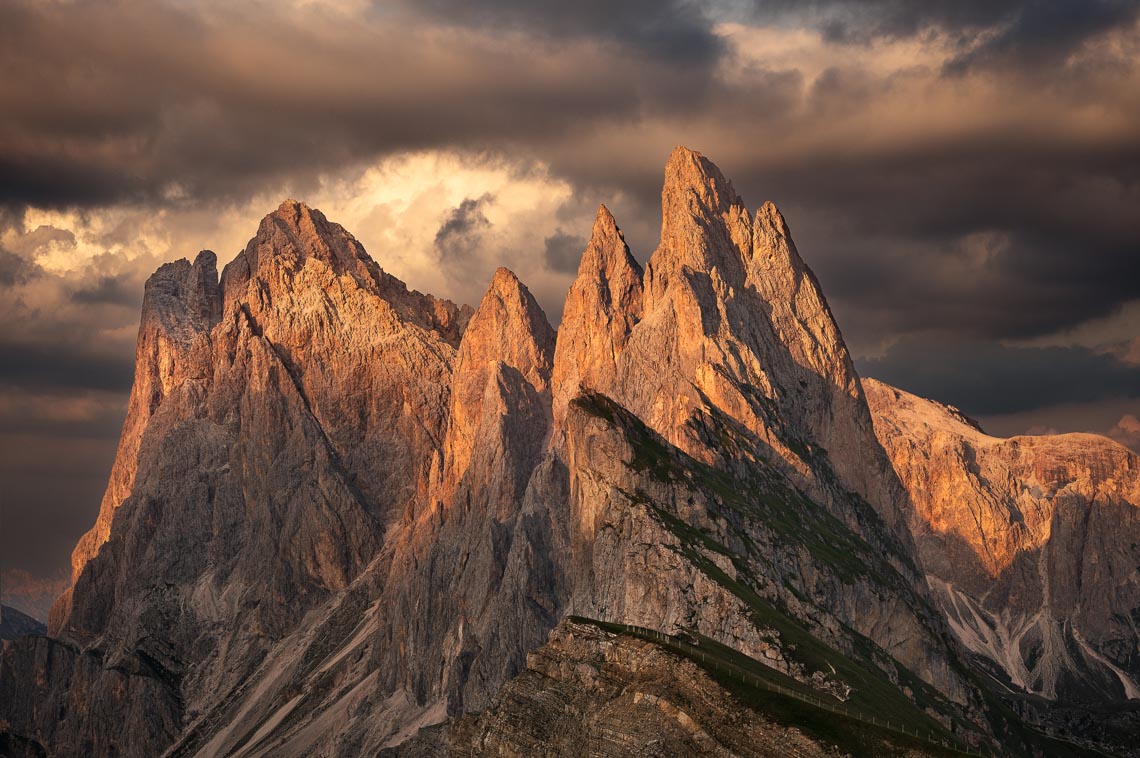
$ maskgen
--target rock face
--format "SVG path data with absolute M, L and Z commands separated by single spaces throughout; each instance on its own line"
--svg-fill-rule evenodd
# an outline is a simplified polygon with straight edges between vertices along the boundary
M 128 411 L 109 481 L 95 524 L 79 541 L 72 555 L 72 580 L 74 584 L 87 564 L 109 538 L 114 512 L 132 491 L 143 435 L 151 418 L 166 396 L 188 378 L 187 371 L 196 343 L 220 321 L 222 303 L 220 294 L 214 252 L 202 251 L 191 265 L 186 259 L 163 265 L 146 283 L 140 328 L 137 342 L 135 379 L 128 406 Z M 58 603 L 51 620 L 54 631 L 70 612 L 71 591 L 70 587 Z
M 564 420 L 568 404 L 581 390 L 610 391 L 616 386 L 618 361 L 642 315 L 643 270 L 631 254 L 622 234 L 609 210 L 604 205 L 599 208 L 590 239 L 578 270 L 578 274 L 567 295 L 554 362 L 554 418 L 559 424 Z
M 1005 683 L 1017 690 L 1067 702 L 1113 702 L 1140 698 L 1140 638 L 1136 625 L 1140 596 L 1140 457 L 1107 438 L 1085 434 L 992 438 L 957 410 L 872 380 L 864 380 L 878 435 L 908 490 L 911 506 L 908 522 L 933 590 L 958 639 L 972 652 L 985 660 Z
M 380 268 L 348 232 L 299 202 L 288 201 L 262 221 L 257 234 L 218 277 L 213 253 L 163 266 L 147 284 L 130 408 L 112 475 L 95 526 L 75 550 L 73 586 L 53 608 L 49 637 L 24 638 L 4 647 L 0 662 L 0 741 L 59 754 L 210 756 L 361 755 L 398 749 L 444 750 L 446 723 L 458 723 L 453 750 L 527 752 L 542 738 L 526 714 L 588 721 L 554 726 L 550 739 L 618 751 L 605 730 L 628 729 L 628 745 L 648 747 L 649 729 L 661 729 L 671 750 L 751 753 L 739 746 L 788 739 L 809 755 L 820 746 L 767 722 L 742 726 L 743 712 L 690 666 L 675 683 L 637 694 L 646 671 L 659 683 L 677 664 L 661 652 L 609 638 L 596 625 L 610 622 L 696 636 L 808 690 L 874 713 L 909 713 L 917 726 L 974 742 L 1005 738 L 1015 751 L 1028 745 L 973 681 L 916 561 L 905 491 L 875 434 L 863 390 L 826 302 L 773 205 L 751 214 L 718 169 L 699 154 L 678 147 L 666 166 L 661 244 L 642 272 L 609 211 L 601 207 L 557 336 L 527 288 L 508 270 L 497 271 L 476 311 L 412 291 Z M 570 611 L 596 621 L 560 627 L 543 652 L 527 658 Z M 1081 638 L 1109 655 L 1108 639 L 1086 625 Z M 702 704 L 686 713 L 678 697 Z
M 526 671 L 502 690 L 491 707 L 478 716 L 465 718 L 452 732 L 448 754 L 455 756 L 484 756 L 588 755 L 604 757 L 689 755 L 822 758 L 849 749 L 877 749 L 895 755 L 919 756 L 932 754 L 920 748 L 900 745 L 881 735 L 863 740 L 839 728 L 827 742 L 785 722 L 781 723 L 741 704 L 739 698 L 694 663 L 651 643 L 609 632 L 589 624 L 565 621 L 553 632 L 549 643 L 528 656 Z
M 723 454 L 714 440 L 702 438 L 696 418 L 711 408 L 744 428 L 767 463 L 776 465 L 858 531 L 863 527 L 848 518 L 850 509 L 838 503 L 849 489 L 874 506 L 891 527 L 899 523 L 897 507 L 898 482 L 875 440 L 871 420 L 851 359 L 815 279 L 799 256 L 781 214 L 768 202 L 752 217 L 728 180 L 703 155 L 678 147 L 667 162 L 662 200 L 662 242 L 647 264 L 640 320 L 628 338 L 628 348 L 621 354 L 615 385 L 596 389 L 615 398 L 672 444 L 703 460 L 714 460 Z
M 554 372 L 559 396 L 573 396 L 572 383 L 591 390 L 585 403 L 570 402 L 563 423 L 570 478 L 573 613 L 667 630 L 690 628 L 806 677 L 819 673 L 786 658 L 773 626 L 756 621 L 759 608 L 804 625 L 851 655 L 866 640 L 963 705 L 972 699 L 945 650 L 940 623 L 928 606 L 897 509 L 902 489 L 878 443 L 854 368 L 814 278 L 799 258 L 783 220 L 769 203 L 753 217 L 720 171 L 700 154 L 678 147 L 666 166 L 661 244 L 645 268 L 643 291 L 627 283 L 635 272 L 602 213 L 567 305 Z M 600 345 L 604 360 L 589 352 L 581 369 L 580 345 Z

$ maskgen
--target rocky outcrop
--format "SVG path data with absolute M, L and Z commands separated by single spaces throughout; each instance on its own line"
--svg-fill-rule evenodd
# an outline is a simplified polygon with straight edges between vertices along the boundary
M 110 535 L 112 519 L 116 510 L 132 491 L 143 435 L 151 418 L 169 393 L 192 375 L 194 364 L 204 364 L 203 356 L 193 354 L 208 349 L 206 336 L 220 320 L 222 303 L 216 267 L 216 255 L 210 251 L 201 251 L 192 264 L 184 259 L 163 265 L 148 280 L 145 287 L 141 320 L 136 349 L 136 370 L 126 418 L 108 484 L 94 526 L 79 540 L 71 559 L 73 584 Z M 57 634 L 70 612 L 71 592 L 69 587 L 57 603 L 51 619 L 52 632 Z
M 723 756 L 829 756 L 869 750 L 914 757 L 939 753 L 885 733 L 869 734 L 822 711 L 818 714 L 832 722 L 825 738 L 800 718 L 798 722 L 778 709 L 748 708 L 739 692 L 730 691 L 696 663 L 652 643 L 605 630 L 589 623 L 565 621 L 555 630 L 548 643 L 528 656 L 526 671 L 502 690 L 491 707 L 477 716 L 464 718 L 451 732 L 449 756 L 532 756 L 536 755 L 649 756 L 694 755 Z
M 831 645 L 851 653 L 867 639 L 882 655 L 862 657 L 873 666 L 895 659 L 963 705 L 972 699 L 942 641 L 943 627 L 927 602 L 925 586 L 909 557 L 909 538 L 896 513 L 901 487 L 873 433 L 871 419 L 850 358 L 814 278 L 798 256 L 781 216 L 769 203 L 753 217 L 720 171 L 701 155 L 678 147 L 666 166 L 661 244 L 646 266 L 643 292 L 628 282 L 634 272 L 606 214 L 601 214 L 569 298 L 554 371 L 564 384 L 587 388 L 585 402 L 570 401 L 562 423 L 570 483 L 570 536 L 574 613 L 668 630 L 690 628 L 805 677 L 826 672 L 800 671 L 785 656 L 770 627 L 757 622 L 754 599 L 798 620 Z M 600 346 L 602 358 L 577 349 L 582 342 Z
M 433 460 L 438 459 L 447 423 L 451 372 L 468 311 L 409 290 L 378 267 L 347 232 L 301 204 L 287 202 L 263 220 L 257 234 L 217 281 L 213 253 L 162 267 L 147 285 L 132 402 L 119 453 L 96 529 L 79 545 L 73 589 L 53 610 L 52 632 L 82 652 L 97 650 L 105 667 L 131 667 L 134 659 L 146 660 L 158 683 L 146 697 L 171 706 L 176 736 L 182 720 L 210 711 L 257 669 L 263 658 L 313 610 L 345 590 L 377 556 L 387 532 L 425 507 Z M 112 681 L 92 675 L 74 695 L 93 703 L 110 697 Z M 64 753 L 76 750 L 71 731 L 45 735 L 36 724 L 28 735 Z M 70 658 L 55 657 L 42 680 L 70 679 Z M 72 728 L 81 735 L 83 715 L 77 715 Z
M 1008 687 L 1052 699 L 1109 702 L 1140 698 L 1140 637 L 1135 626 L 1140 590 L 1135 568 L 1140 564 L 1140 457 L 1107 438 L 1085 434 L 997 438 L 985 434 L 977 424 L 953 408 L 920 398 L 871 379 L 864 382 L 875 417 L 875 427 L 910 495 L 909 525 L 933 590 L 953 630 L 964 645 L 983 660 Z
M 22 745 L 22 755 L 160 755 L 180 728 L 180 710 L 160 667 L 143 655 L 120 660 L 109 666 L 98 650 L 83 651 L 44 636 L 26 636 L 5 645 L 0 661 L 0 744 Z
M 508 269 L 500 268 L 496 273 L 462 340 L 452 384 L 452 401 L 444 450 L 445 472 L 441 499 L 454 505 L 456 489 L 466 480 L 467 497 L 475 496 L 504 505 L 517 502 L 537 460 L 512 461 L 503 456 L 514 449 L 540 455 L 549 429 L 550 385 L 555 335 L 540 307 L 522 283 Z M 527 442 L 511 444 L 513 434 L 530 438 Z M 509 490 L 496 492 L 489 489 L 502 483 Z

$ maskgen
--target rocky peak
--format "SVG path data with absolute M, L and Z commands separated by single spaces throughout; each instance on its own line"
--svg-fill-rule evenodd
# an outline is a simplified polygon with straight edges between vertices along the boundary
M 136 348 L 135 373 L 127 414 L 110 477 L 95 524 L 78 542 L 72 554 L 72 581 L 76 580 L 109 537 L 114 512 L 130 493 L 133 486 L 143 435 L 152 417 L 165 398 L 185 381 L 199 379 L 209 371 L 209 334 L 222 317 L 222 298 L 214 253 L 205 249 L 197 255 L 193 263 L 184 259 L 164 264 L 146 281 Z M 51 611 L 50 627 L 57 635 L 70 612 L 72 590 L 67 589 Z
M 609 393 L 616 378 L 617 360 L 627 344 L 631 331 L 640 318 L 642 307 L 642 269 L 630 253 L 622 234 L 609 210 L 603 204 L 599 209 L 577 276 L 569 291 L 558 336 L 553 375 L 554 399 L 554 416 L 556 423 L 565 415 L 566 407 L 581 388 Z
M 328 221 L 321 212 L 295 200 L 286 200 L 275 210 L 262 219 L 256 235 L 234 261 L 227 265 L 221 279 L 227 308 L 235 301 L 245 297 L 247 283 L 253 278 L 268 283 L 271 289 L 291 289 L 295 284 L 295 278 L 309 260 L 321 261 L 333 275 L 349 274 L 364 288 L 374 289 L 379 268 L 356 239 L 339 225 Z
M 145 282 L 141 330 L 159 329 L 169 338 L 184 341 L 199 333 L 209 332 L 221 319 L 222 306 L 215 255 L 212 251 L 202 250 L 192 263 L 183 258 L 163 265 Z
M 257 237 L 267 236 L 274 241 L 270 248 L 278 256 L 312 257 L 329 263 L 336 271 L 354 267 L 362 257 L 363 250 L 353 237 L 339 225 L 329 222 L 321 212 L 295 200 L 285 200 L 277 210 L 264 217 Z
M 630 253 L 623 234 L 609 209 L 602 203 L 598 209 L 592 229 L 591 235 L 578 270 L 578 276 L 600 275 L 604 277 L 631 267 L 640 274 L 640 267 Z
M 555 345 L 555 333 L 532 294 L 510 270 L 500 267 L 496 272 L 480 304 L 468 323 L 460 345 L 452 381 L 450 421 L 444 455 L 447 467 L 447 482 L 449 491 L 467 469 L 472 457 L 473 448 L 485 410 L 484 405 L 509 387 L 529 386 L 530 392 L 548 397 Z
M 739 195 L 717 167 L 699 153 L 677 147 L 666 165 L 662 204 L 662 239 L 646 267 L 642 313 L 618 362 L 615 398 L 671 443 L 706 461 L 725 454 L 715 435 L 699 438 L 712 417 L 727 419 L 747 431 L 757 455 L 784 468 L 813 496 L 834 503 L 836 515 L 846 522 L 855 520 L 843 490 L 854 491 L 876 507 L 901 537 L 906 534 L 897 509 L 898 482 L 874 436 L 872 424 L 850 356 L 816 280 L 796 250 L 785 220 L 772 203 L 765 203 L 752 218 Z
M 743 202 L 731 183 L 723 174 L 717 166 L 700 153 L 678 145 L 667 160 L 662 196 L 666 224 L 682 215 L 690 215 L 709 218 L 726 215 L 736 208 L 743 207 Z
M 471 312 L 470 306 L 463 306 L 409 289 L 402 281 L 384 271 L 351 234 L 338 224 L 329 221 L 320 211 L 294 200 L 286 200 L 274 211 L 263 218 L 256 235 L 222 273 L 222 286 L 226 310 L 242 303 L 259 311 L 269 308 L 272 301 L 283 302 L 280 315 L 288 318 L 298 308 L 297 301 L 336 301 L 342 316 L 348 317 L 350 309 L 361 308 L 370 295 L 380 299 L 367 304 L 368 320 L 385 319 L 389 330 L 400 330 L 409 323 L 434 331 L 453 347 L 457 346 Z
M 548 386 L 551 368 L 555 334 L 540 306 L 526 287 L 510 270 L 500 267 L 496 271 L 486 293 L 468 324 L 459 352 L 459 363 L 468 367 L 480 368 L 492 361 L 499 361 L 517 370 L 540 392 Z
M 746 207 L 732 185 L 712 162 L 697 152 L 678 146 L 671 155 L 666 165 L 662 199 L 662 227 L 660 245 L 647 266 L 646 286 L 649 302 L 655 302 L 663 296 L 669 282 L 677 278 L 686 267 L 694 271 L 709 272 L 716 267 L 722 277 L 738 278 L 743 258 L 747 256 L 751 246 L 751 224 Z

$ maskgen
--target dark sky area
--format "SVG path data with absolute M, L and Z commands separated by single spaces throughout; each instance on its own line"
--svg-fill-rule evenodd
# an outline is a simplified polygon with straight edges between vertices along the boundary
M 773 199 L 786 215 L 801 253 L 818 275 L 862 373 L 958 406 L 998 435 L 1092 430 L 1140 447 L 1140 2 L 1023 0 L 603 1 L 314 0 L 274 3 L 240 0 L 8 0 L 0 5 L 0 152 L 0 557 L 10 586 L 30 597 L 58 587 L 75 540 L 94 521 L 130 390 L 141 285 L 158 264 L 210 247 L 226 263 L 255 232 L 257 220 L 287 195 L 304 199 L 356 234 L 382 266 L 417 288 L 473 304 L 497 265 L 509 265 L 532 288 L 555 323 L 598 202 L 607 202 L 642 261 L 656 246 L 662 166 L 676 143 L 699 150 L 717 163 L 752 207 Z

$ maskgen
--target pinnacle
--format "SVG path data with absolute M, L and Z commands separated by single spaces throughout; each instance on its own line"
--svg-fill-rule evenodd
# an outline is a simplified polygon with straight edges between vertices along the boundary
M 665 190 L 676 188 L 692 188 L 703 194 L 702 189 L 707 188 L 717 195 L 722 195 L 729 203 L 740 200 L 731 183 L 714 163 L 700 153 L 678 145 L 669 157 L 665 169 Z
M 522 286 L 521 282 L 513 271 L 505 267 L 500 266 L 496 270 L 492 280 L 492 286 L 507 284 L 513 286 Z
M 671 153 L 666 164 L 667 169 L 672 166 L 677 166 L 689 163 L 698 163 L 705 159 L 703 155 L 697 151 L 692 150 L 682 145 L 677 145 Z
M 194 259 L 193 266 L 200 269 L 204 267 L 216 267 L 217 259 L 217 254 L 210 250 L 201 250 Z
M 578 276 L 597 270 L 610 270 L 615 266 L 632 269 L 639 280 L 642 274 L 640 267 L 630 253 L 622 232 L 608 208 L 603 203 L 598 210 L 587 247 L 580 263 Z
M 511 270 L 500 266 L 496 271 L 481 304 L 478 310 L 482 310 L 489 299 L 495 299 L 509 304 L 511 309 L 517 308 L 525 315 L 524 320 L 530 322 L 532 326 L 537 323 L 547 324 L 545 314 L 529 290 Z
M 594 234 L 597 234 L 599 227 L 606 229 L 612 228 L 617 229 L 616 219 L 604 203 L 599 205 L 594 224 Z
M 514 299 L 525 301 L 530 293 L 525 286 L 513 271 L 505 267 L 498 267 L 495 272 L 488 287 L 488 294 L 495 293 L 501 296 L 510 296 Z
M 308 212 L 312 210 L 305 202 L 291 198 L 287 198 L 280 203 L 275 213 L 282 215 L 295 215 L 304 212 Z
M 757 209 L 754 220 L 758 223 L 775 229 L 786 235 L 788 234 L 786 221 L 776 205 L 771 200 L 767 200 Z
M 662 197 L 664 217 L 663 221 L 666 226 L 682 217 L 694 215 L 709 216 L 722 214 L 737 206 L 743 208 L 743 202 L 730 182 L 715 164 L 699 153 L 680 146 L 674 150 L 666 164 Z

